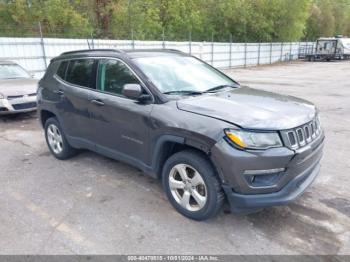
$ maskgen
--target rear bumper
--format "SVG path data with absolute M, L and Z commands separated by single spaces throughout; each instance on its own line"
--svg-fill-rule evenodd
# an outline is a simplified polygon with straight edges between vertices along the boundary
M 319 161 L 315 165 L 306 170 L 301 174 L 292 180 L 284 187 L 280 191 L 272 193 L 262 194 L 249 195 L 239 194 L 234 192 L 231 187 L 227 186 L 222 186 L 225 192 L 229 202 L 232 212 L 237 213 L 251 213 L 259 210 L 265 207 L 279 205 L 284 205 L 294 200 L 302 194 L 311 184 L 315 179 L 319 172 L 320 168 Z

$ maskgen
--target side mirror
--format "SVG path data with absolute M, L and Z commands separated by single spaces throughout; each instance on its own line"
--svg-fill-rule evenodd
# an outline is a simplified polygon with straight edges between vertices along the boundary
M 142 87 L 138 84 L 125 84 L 123 88 L 122 93 L 125 97 L 136 100 L 143 101 L 144 101 L 150 98 L 150 96 L 148 95 L 143 94 Z

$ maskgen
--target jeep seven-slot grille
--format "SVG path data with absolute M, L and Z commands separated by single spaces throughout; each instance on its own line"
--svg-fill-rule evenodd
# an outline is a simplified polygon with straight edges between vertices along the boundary
M 316 118 L 309 122 L 303 125 L 293 129 L 282 131 L 282 136 L 287 146 L 293 149 L 299 148 L 304 146 L 315 140 L 321 133 L 321 130 L 320 123 L 317 117 Z

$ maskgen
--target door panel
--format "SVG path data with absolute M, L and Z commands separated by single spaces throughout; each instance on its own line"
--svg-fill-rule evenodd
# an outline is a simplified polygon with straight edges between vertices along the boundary
M 148 138 L 149 140 L 149 118 L 153 105 L 144 105 L 132 100 L 126 99 L 109 94 L 99 93 L 95 93 L 91 98 L 91 100 L 96 100 L 104 103 L 104 105 L 99 105 L 94 103 L 90 103 L 91 121 L 93 126 L 92 131 L 93 139 L 96 143 L 98 149 L 113 151 L 110 153 L 122 154 L 128 157 L 135 158 L 145 162 L 146 160 L 145 156 L 149 149 Z
M 149 151 L 149 119 L 153 104 L 146 104 L 123 97 L 122 92 L 123 86 L 126 84 L 136 83 L 142 85 L 141 81 L 137 77 L 125 63 L 117 59 L 104 59 L 99 62 L 98 71 L 97 91 L 93 92 L 90 98 L 90 115 L 93 126 L 91 129 L 93 132 L 92 136 L 98 149 L 106 152 L 113 157 L 113 153 L 118 158 L 128 158 L 136 161 L 146 162 L 146 157 Z
M 60 102 L 57 106 L 63 127 L 67 136 L 71 139 L 74 138 L 83 141 L 89 141 L 91 137 L 90 130 L 90 117 L 89 113 L 90 97 L 90 93 L 92 89 L 95 89 L 97 60 L 89 58 L 91 59 L 76 59 L 69 61 L 67 70 L 59 70 L 56 77 L 58 85 L 55 91 L 60 97 Z M 66 66 L 67 62 L 62 62 L 62 66 Z
M 60 82 L 58 86 L 60 91 L 64 93 L 60 95 L 61 97 L 61 101 L 57 106 L 64 130 L 66 135 L 83 139 L 88 139 L 89 136 L 87 132 L 89 131 L 88 125 L 90 117 L 88 112 L 90 98 L 89 93 L 92 91 L 85 89 L 71 86 L 64 83 Z

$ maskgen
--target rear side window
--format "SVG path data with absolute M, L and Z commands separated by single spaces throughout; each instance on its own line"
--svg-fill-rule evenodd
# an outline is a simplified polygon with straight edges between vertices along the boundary
M 59 66 L 56 74 L 62 79 L 64 80 L 65 78 L 66 70 L 68 65 L 68 61 L 65 61 L 61 62 Z
M 69 62 L 68 69 L 67 71 L 65 80 L 70 83 L 84 87 L 94 88 L 93 87 L 93 82 L 94 74 L 93 70 L 94 66 L 94 60 L 92 59 L 82 59 L 78 60 L 72 60 Z

